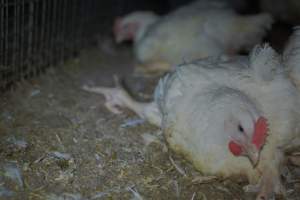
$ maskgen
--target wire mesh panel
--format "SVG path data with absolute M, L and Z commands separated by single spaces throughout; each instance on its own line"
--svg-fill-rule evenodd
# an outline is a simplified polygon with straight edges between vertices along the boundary
M 105 1 L 93 0 L 0 0 L 0 91 L 4 91 L 17 81 L 36 75 L 44 71 L 48 66 L 57 64 L 75 55 L 82 48 L 95 38 L 96 34 L 100 32 L 103 28 L 103 24 L 109 19 L 110 7 L 109 0 L 105 6 Z

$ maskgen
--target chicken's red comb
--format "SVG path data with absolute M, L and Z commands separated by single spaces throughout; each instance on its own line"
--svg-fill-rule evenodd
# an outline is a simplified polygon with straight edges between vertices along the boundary
M 252 143 L 258 148 L 256 149 L 261 149 L 262 147 L 265 143 L 268 133 L 268 126 L 267 119 L 263 117 L 259 117 L 255 124 L 253 137 L 252 139 Z

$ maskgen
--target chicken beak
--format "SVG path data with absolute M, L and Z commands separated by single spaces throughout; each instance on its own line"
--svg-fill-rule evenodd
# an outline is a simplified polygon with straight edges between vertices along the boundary
M 248 147 L 246 154 L 254 168 L 256 167 L 259 161 L 260 155 L 260 153 L 254 145 L 251 145 L 249 149 Z

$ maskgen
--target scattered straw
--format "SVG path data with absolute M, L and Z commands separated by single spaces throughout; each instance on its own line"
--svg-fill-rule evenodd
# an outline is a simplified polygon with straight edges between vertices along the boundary
M 177 165 L 171 156 L 169 156 L 169 160 L 170 160 L 172 164 L 179 173 L 184 176 L 187 176 L 184 170 L 178 165 Z

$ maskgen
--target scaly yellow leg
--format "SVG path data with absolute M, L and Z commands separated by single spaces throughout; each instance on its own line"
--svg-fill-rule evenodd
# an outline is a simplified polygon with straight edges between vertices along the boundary
M 160 75 L 171 70 L 171 64 L 168 63 L 163 61 L 158 61 L 154 62 L 151 62 L 140 64 L 135 67 L 135 72 L 139 74 L 148 75 Z

